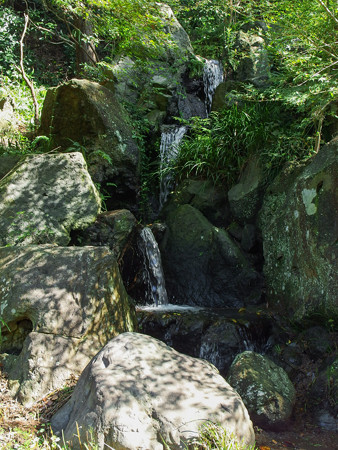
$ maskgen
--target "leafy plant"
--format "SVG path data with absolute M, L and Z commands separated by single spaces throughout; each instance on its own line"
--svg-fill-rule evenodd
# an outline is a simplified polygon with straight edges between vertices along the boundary
M 307 124 L 302 122 L 296 115 L 292 116 L 292 110 L 286 110 L 282 105 L 275 102 L 243 102 L 225 108 L 221 111 L 212 113 L 209 119 L 193 118 L 190 124 L 190 134 L 183 139 L 177 158 L 174 162 L 174 169 L 178 177 L 192 176 L 210 179 L 216 184 L 224 183 L 229 186 L 235 182 L 248 158 L 254 154 L 258 154 L 267 173 L 274 173 L 282 167 L 285 162 L 304 158 L 311 155 L 311 138 L 309 142 L 306 131 Z M 170 166 L 166 171 L 173 170 Z
M 223 427 L 219 425 L 215 424 L 211 422 L 207 422 L 203 425 L 202 425 L 199 431 L 199 437 L 194 440 L 192 444 L 194 450 L 210 449 L 217 450 L 254 450 L 255 446 L 248 446 L 244 444 L 239 442 L 237 438 L 233 434 L 229 434 L 227 430 Z

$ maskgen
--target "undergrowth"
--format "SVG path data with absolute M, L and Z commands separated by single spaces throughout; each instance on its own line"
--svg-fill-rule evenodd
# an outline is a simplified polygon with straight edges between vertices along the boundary
M 179 179 L 192 176 L 209 179 L 216 184 L 232 185 L 237 179 L 248 159 L 253 155 L 257 155 L 267 175 L 274 176 L 287 161 L 301 160 L 310 157 L 313 153 L 314 139 L 309 132 L 308 123 L 295 115 L 292 109 L 283 109 L 278 102 L 248 102 L 236 103 L 218 112 L 213 112 L 208 119 L 194 118 L 188 124 L 190 131 L 183 140 L 177 158 L 173 163 L 173 167 L 165 170 L 173 170 Z

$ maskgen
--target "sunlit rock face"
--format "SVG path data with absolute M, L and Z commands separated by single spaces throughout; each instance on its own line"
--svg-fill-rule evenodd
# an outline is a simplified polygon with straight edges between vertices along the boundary
M 335 320 L 338 316 L 337 289 L 338 291 L 336 241 L 337 237 L 338 173 L 338 139 L 336 138 L 320 150 L 306 165 L 285 169 L 267 189 L 260 217 L 260 225 L 262 230 L 265 264 L 264 269 L 266 279 L 268 303 L 287 314 L 294 320 L 301 322 L 308 319 L 319 321 Z
M 82 229 L 94 222 L 100 210 L 101 203 L 99 195 L 87 170 L 87 166 L 82 154 L 77 152 L 65 154 L 42 154 L 30 156 L 24 160 L 0 182 L 0 245 L 12 245 L 43 244 L 51 243 L 59 245 L 67 245 L 70 240 L 70 230 Z
M 79 375 L 91 358 L 113 337 L 122 332 L 134 330 L 134 310 L 129 304 L 128 297 L 123 286 L 115 257 L 106 247 L 62 247 L 43 245 L 45 246 L 21 246 L 0 248 L 0 315 L 3 321 L 0 351 L 2 362 L 10 380 L 11 391 L 23 404 L 30 405 L 51 391 L 62 387 L 71 375 Z
M 52 426 L 55 432 L 63 432 L 66 441 L 71 439 L 74 447 L 80 449 L 78 439 L 73 439 L 78 427 L 83 437 L 88 429 L 92 428 L 98 443 L 98 448 L 103 449 L 105 444 L 114 448 L 135 450 L 135 448 L 157 450 L 165 448 L 165 444 L 172 449 L 185 448 L 191 439 L 197 436 L 199 426 L 207 421 L 211 421 L 224 427 L 238 438 L 248 444 L 254 444 L 254 434 L 251 421 L 239 396 L 218 373 L 214 366 L 204 361 L 181 354 L 156 339 L 135 333 L 124 333 L 109 342 L 92 360 L 81 375 L 71 399 L 52 419 Z

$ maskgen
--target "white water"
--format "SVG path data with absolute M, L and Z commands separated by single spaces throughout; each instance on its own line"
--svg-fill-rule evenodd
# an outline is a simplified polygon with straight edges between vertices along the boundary
M 138 311 L 139 310 L 152 312 L 156 311 L 167 312 L 183 312 L 187 311 L 192 312 L 199 312 L 203 310 L 205 308 L 192 306 L 184 305 L 178 305 L 167 303 L 169 304 L 153 305 L 141 306 L 137 306 Z
M 223 69 L 219 61 L 215 60 L 206 60 L 204 67 L 203 77 L 206 107 L 207 115 L 209 115 L 211 110 L 212 104 L 213 96 L 218 86 L 223 80 Z
M 146 300 L 154 306 L 167 305 L 168 301 L 161 259 L 161 257 L 158 245 L 150 228 L 146 227 L 140 232 L 141 243 L 140 247 L 144 257 L 144 268 L 145 280 L 147 287 Z
M 163 173 L 163 170 L 169 168 L 171 163 L 177 158 L 179 145 L 183 137 L 187 130 L 187 127 L 183 126 L 174 126 L 172 127 L 166 127 L 168 131 L 162 131 L 160 149 L 160 170 L 162 174 L 161 178 L 160 189 L 160 210 L 166 201 L 169 194 L 171 190 L 172 179 L 172 175 L 168 172 L 169 173 Z

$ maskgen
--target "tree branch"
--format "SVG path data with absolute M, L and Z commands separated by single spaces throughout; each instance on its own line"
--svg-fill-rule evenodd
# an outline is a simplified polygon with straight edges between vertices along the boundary
M 316 0 L 326 11 L 327 13 L 336 23 L 338 26 L 338 19 L 335 15 L 328 7 L 322 0 Z
M 30 90 L 33 101 L 34 107 L 34 121 L 35 127 L 37 127 L 39 123 L 39 108 L 37 100 L 33 83 L 31 82 L 25 72 L 23 61 L 24 61 L 24 49 L 23 51 L 24 45 L 24 40 L 27 30 L 29 21 L 29 17 L 28 12 L 25 12 L 24 15 L 25 18 L 25 22 L 23 32 L 20 41 L 20 71 L 25 82 Z

